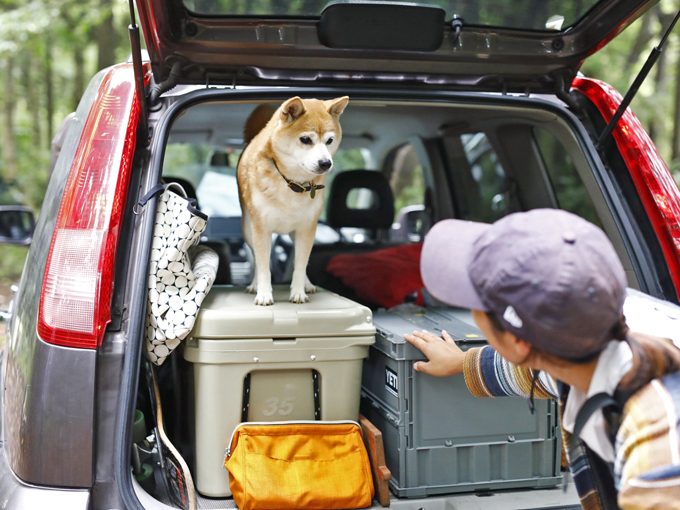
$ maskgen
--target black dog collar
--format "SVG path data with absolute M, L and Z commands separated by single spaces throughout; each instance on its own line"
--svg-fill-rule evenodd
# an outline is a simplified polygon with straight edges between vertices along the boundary
M 276 162 L 273 158 L 272 160 L 273 164 L 279 173 L 286 182 L 289 188 L 294 192 L 299 193 L 310 192 L 310 198 L 314 199 L 316 194 L 316 190 L 324 189 L 326 185 L 318 185 L 313 182 L 309 184 L 304 184 L 298 183 L 289 179 L 280 171 Z

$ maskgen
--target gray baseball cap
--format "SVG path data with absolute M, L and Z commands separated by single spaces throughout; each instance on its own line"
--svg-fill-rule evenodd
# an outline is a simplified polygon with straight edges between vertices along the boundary
M 622 265 L 611 243 L 601 229 L 576 215 L 557 209 L 537 209 L 531 211 L 511 214 L 492 224 L 487 224 L 460 220 L 444 220 L 436 224 L 427 234 L 421 254 L 421 275 L 427 290 L 437 299 L 450 305 L 493 313 L 507 330 L 538 348 L 569 360 L 585 359 L 601 351 L 611 338 L 610 330 L 621 319 L 627 279 Z

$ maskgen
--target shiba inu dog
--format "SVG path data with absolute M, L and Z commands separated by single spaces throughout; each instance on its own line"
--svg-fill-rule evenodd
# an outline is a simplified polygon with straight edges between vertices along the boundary
M 262 105 L 254 110 L 246 123 L 243 137 L 248 144 L 238 164 L 237 176 L 242 215 L 242 224 L 245 240 L 255 256 L 255 276 L 247 291 L 256 294 L 254 302 L 258 305 L 273 305 L 270 266 L 272 233 L 290 234 L 295 244 L 295 255 L 290 296 L 290 301 L 296 303 L 309 302 L 308 294 L 317 291 L 306 276 L 306 267 L 314 241 L 317 222 L 323 206 L 326 173 L 332 169 L 334 156 L 340 143 L 342 135 L 339 119 L 350 99 L 346 97 L 325 101 L 295 97 L 286 101 L 271 115 L 272 107 Z

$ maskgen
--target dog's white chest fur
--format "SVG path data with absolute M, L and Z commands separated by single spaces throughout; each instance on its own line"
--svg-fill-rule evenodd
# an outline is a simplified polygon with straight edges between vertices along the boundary
M 323 205 L 323 193 L 317 192 L 315 199 L 310 199 L 310 193 L 295 193 L 286 186 L 274 198 L 264 194 L 257 194 L 252 197 L 252 202 L 262 221 L 266 223 L 273 232 L 279 234 L 289 234 L 301 226 L 307 226 L 311 222 L 316 223 L 316 219 Z

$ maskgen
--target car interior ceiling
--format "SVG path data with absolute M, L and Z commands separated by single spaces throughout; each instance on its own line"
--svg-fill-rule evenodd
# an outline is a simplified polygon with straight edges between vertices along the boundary
M 419 168 L 423 181 L 417 194 L 411 181 L 405 187 L 411 201 L 421 205 L 418 235 L 411 235 L 410 240 L 420 240 L 432 224 L 444 218 L 456 217 L 478 221 L 493 221 L 510 212 L 546 207 L 562 207 L 599 224 L 611 239 L 626 269 L 631 287 L 637 288 L 638 284 L 620 235 L 578 139 L 566 122 L 553 112 L 537 108 L 476 104 L 351 101 L 341 119 L 343 137 L 333 171 L 329 174 L 322 222 L 334 221 L 332 228 L 342 235 L 333 243 L 319 242 L 319 233 L 310 261 L 310 279 L 348 296 L 357 298 L 350 290 L 325 273 L 325 266 L 332 255 L 344 252 L 365 252 L 408 241 L 387 225 L 371 225 L 380 203 L 376 190 L 355 173 L 342 199 L 332 201 L 334 176 L 349 170 L 377 170 L 398 194 L 399 164 Z M 244 145 L 242 131 L 249 114 L 259 103 L 210 102 L 187 108 L 176 121 L 170 132 L 168 147 L 186 145 L 207 147 L 210 151 L 204 161 L 192 162 L 204 167 L 198 172 L 189 172 L 166 156 L 163 178 L 185 178 L 201 192 L 200 178 L 207 170 L 232 175 L 230 194 L 222 197 L 223 202 L 232 202 L 232 227 L 240 229 L 240 210 L 235 188 L 235 167 Z M 244 249 L 241 241 L 226 237 L 211 228 L 222 220 L 222 213 L 205 210 L 212 217 L 206 236 L 213 243 L 234 242 L 242 246 L 231 247 L 231 271 L 242 271 Z M 289 282 L 292 268 L 286 256 L 291 250 L 289 236 L 282 236 L 278 250 L 284 252 L 278 261 L 272 258 L 274 281 Z M 330 211 L 330 205 L 363 198 L 368 207 L 357 204 L 341 211 Z M 363 228 L 345 224 L 347 215 L 364 216 L 369 223 Z M 405 201 L 403 190 L 400 195 L 391 197 L 396 222 Z M 219 283 L 245 283 L 223 271 Z M 553 167 L 568 166 L 570 174 L 554 172 Z M 222 248 L 221 262 L 228 260 L 229 249 Z M 361 152 L 360 160 L 341 157 L 343 152 L 354 156 Z

